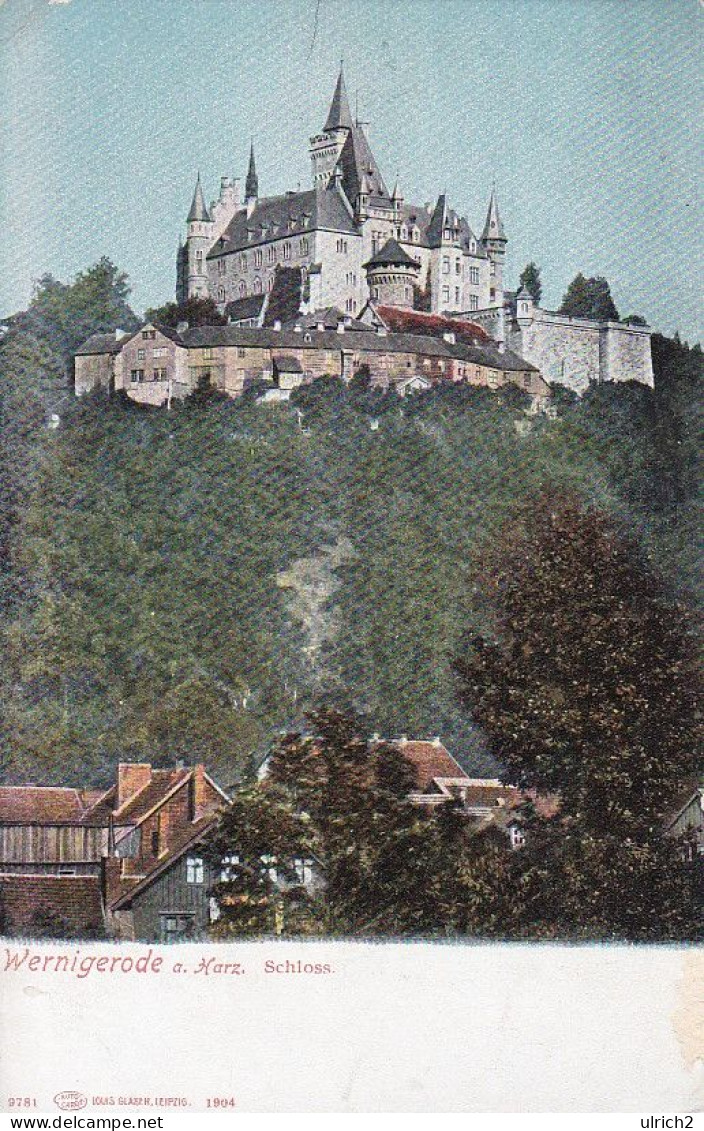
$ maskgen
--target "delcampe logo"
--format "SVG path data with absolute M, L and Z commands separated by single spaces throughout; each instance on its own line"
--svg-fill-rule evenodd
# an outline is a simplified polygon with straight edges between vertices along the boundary
M 54 1102 L 58 1108 L 64 1111 L 69 1111 L 81 1109 L 85 1107 L 87 1103 L 87 1098 L 78 1091 L 67 1090 L 58 1093 L 54 1098 Z

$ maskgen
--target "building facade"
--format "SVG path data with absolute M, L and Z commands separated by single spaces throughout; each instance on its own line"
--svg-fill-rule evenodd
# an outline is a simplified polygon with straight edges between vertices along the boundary
M 186 238 L 177 253 L 177 301 L 196 295 L 212 297 L 223 310 L 231 302 L 265 293 L 273 287 L 276 265 L 298 266 L 307 274 L 307 310 L 333 305 L 354 316 L 371 296 L 364 266 L 393 238 L 418 266 L 415 302 L 432 311 L 464 311 L 502 305 L 506 238 L 493 189 L 481 237 L 475 234 L 466 218 L 451 208 L 443 192 L 433 205 L 407 202 L 398 184 L 389 192 L 361 123 L 352 116 L 341 71 L 323 129 L 309 139 L 312 188 L 269 197 L 261 196 L 252 147 L 243 199 L 238 181 L 223 176 L 219 197 L 208 208 L 199 175 L 186 224 Z

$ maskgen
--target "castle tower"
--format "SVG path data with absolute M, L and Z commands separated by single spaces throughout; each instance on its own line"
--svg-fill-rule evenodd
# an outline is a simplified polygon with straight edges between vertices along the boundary
M 481 243 L 490 261 L 490 281 L 489 306 L 503 306 L 503 270 L 507 240 L 499 212 L 495 187 L 493 187 L 491 194 L 485 223 L 481 239 Z
M 181 293 L 182 299 L 193 297 L 207 297 L 209 292 L 206 259 L 207 253 L 213 242 L 213 223 L 206 205 L 199 173 L 187 221 L 187 236 L 185 246 L 178 251 L 177 284 L 177 293 Z
M 212 234 L 213 241 L 217 240 L 225 229 L 236 212 L 241 208 L 240 189 L 240 181 L 236 178 L 232 179 L 227 176 L 221 176 L 220 197 L 211 203 L 210 214 L 213 225 Z
M 327 187 L 349 133 L 354 126 L 345 85 L 343 71 L 341 67 L 327 118 L 322 132 L 311 137 L 309 150 L 311 158 L 313 182 L 314 186 Z
M 390 239 L 364 266 L 371 300 L 380 306 L 413 308 L 414 287 L 418 285 L 420 266 L 419 262 L 411 258 L 395 239 Z

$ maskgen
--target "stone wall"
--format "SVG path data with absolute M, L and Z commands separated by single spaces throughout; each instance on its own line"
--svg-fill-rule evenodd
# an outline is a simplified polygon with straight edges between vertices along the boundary
M 652 386 L 653 382 L 649 327 L 633 327 L 620 323 L 576 319 L 535 308 L 532 319 L 513 323 L 507 334 L 509 347 L 537 367 L 547 381 L 564 385 L 581 395 L 591 382 L 636 380 Z
M 75 357 L 75 394 L 79 396 L 89 392 L 99 386 L 110 389 L 113 375 L 115 355 L 109 353 L 92 355 L 79 355 Z

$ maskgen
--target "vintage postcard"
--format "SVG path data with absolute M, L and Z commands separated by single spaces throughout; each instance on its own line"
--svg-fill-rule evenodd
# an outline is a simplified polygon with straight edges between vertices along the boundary
M 700 689 L 701 176 L 701 6 L 688 0 L 0 0 L 2 265 L 0 290 L 0 1110 L 22 1120 L 44 1113 L 142 1119 L 146 1128 L 198 1113 L 308 1112 L 645 1113 L 640 1125 L 673 1112 L 689 1127 L 704 1104 L 704 835 Z

